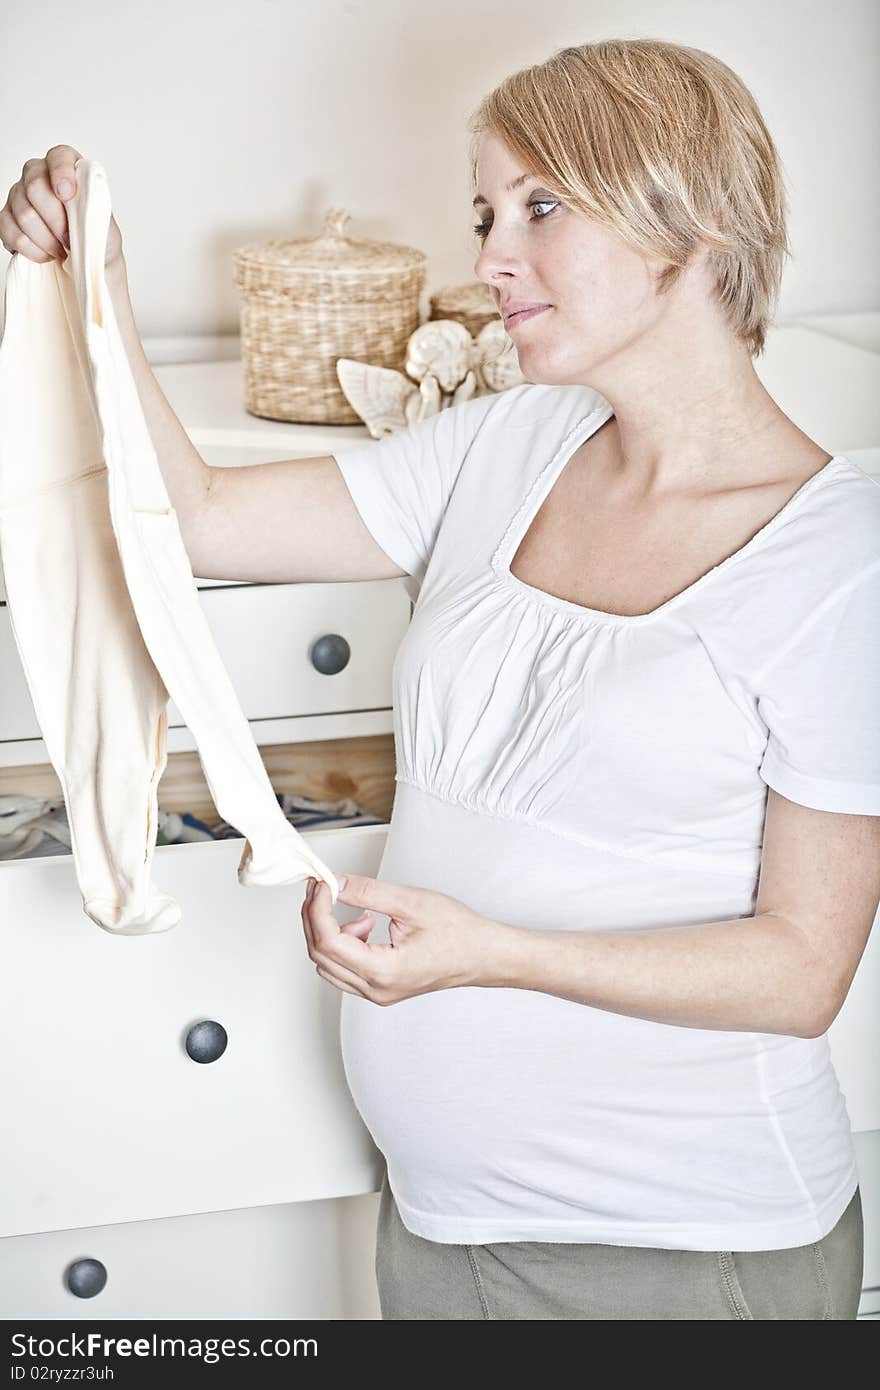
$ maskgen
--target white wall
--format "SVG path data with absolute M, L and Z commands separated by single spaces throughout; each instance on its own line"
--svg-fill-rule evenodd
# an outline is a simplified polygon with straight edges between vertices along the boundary
M 447 0 L 435 5 L 404 0 L 236 0 L 33 0 L 6 6 L 0 25 L 3 75 L 0 128 L 0 206 L 26 160 L 63 141 L 105 165 L 122 234 L 136 316 L 141 336 L 237 332 L 239 308 L 230 252 L 247 240 L 318 235 L 328 206 L 349 208 L 351 235 L 410 243 L 428 253 L 428 289 L 472 279 L 476 251 L 468 183 L 466 118 L 483 94 L 515 68 L 541 61 L 560 46 L 612 37 L 651 37 L 684 43 L 716 53 L 751 86 L 782 155 L 790 195 L 792 248 L 778 318 L 880 308 L 876 147 L 880 6 L 872 0 L 554 0 Z M 10 257 L 0 248 L 0 284 Z

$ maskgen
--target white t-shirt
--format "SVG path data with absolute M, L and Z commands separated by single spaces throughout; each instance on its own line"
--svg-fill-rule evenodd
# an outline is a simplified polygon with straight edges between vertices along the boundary
M 880 486 L 843 455 L 827 463 L 740 549 L 647 615 L 611 615 L 550 595 L 512 576 L 508 566 L 530 522 L 576 448 L 612 415 L 611 404 L 590 387 L 525 385 L 449 408 L 406 430 L 335 454 L 359 513 L 381 547 L 418 585 L 416 607 L 393 664 L 396 794 L 379 879 L 440 890 L 503 922 L 538 930 L 626 930 L 720 921 L 754 915 L 768 784 L 801 805 L 840 812 L 880 814 Z M 563 1241 L 695 1249 L 771 1249 L 813 1243 L 833 1228 L 859 1182 L 850 1123 L 826 1039 L 663 1025 L 525 989 L 462 987 L 428 993 L 384 1008 L 349 994 L 342 995 L 342 1056 L 353 1100 L 387 1163 L 390 1186 L 409 1231 L 437 1242 Z M 370 939 L 388 940 L 387 916 L 381 915 Z

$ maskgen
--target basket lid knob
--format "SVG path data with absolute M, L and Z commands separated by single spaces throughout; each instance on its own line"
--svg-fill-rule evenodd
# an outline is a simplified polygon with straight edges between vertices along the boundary
M 330 208 L 326 214 L 322 237 L 345 238 L 344 224 L 350 219 L 351 214 L 345 209 Z

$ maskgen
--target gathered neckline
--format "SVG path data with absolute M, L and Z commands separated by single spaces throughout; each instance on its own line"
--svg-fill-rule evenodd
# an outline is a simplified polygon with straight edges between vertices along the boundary
M 572 615 L 616 625 L 634 625 L 658 618 L 689 597 L 712 577 L 747 554 L 781 523 L 788 513 L 835 465 L 848 462 L 844 455 L 835 455 L 797 489 L 783 506 L 741 547 L 656 608 L 644 614 L 615 614 L 576 603 L 527 583 L 511 572 L 510 564 L 532 521 L 576 450 L 614 414 L 613 407 L 604 403 L 597 407 L 568 430 L 556 451 L 541 469 L 514 513 L 491 559 L 491 566 L 499 583 L 515 586 L 526 598 Z

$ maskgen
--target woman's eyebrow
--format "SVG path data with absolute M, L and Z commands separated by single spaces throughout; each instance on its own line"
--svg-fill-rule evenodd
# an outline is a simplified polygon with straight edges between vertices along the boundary
M 530 177 L 534 177 L 526 172 L 510 183 L 505 186 L 505 192 L 512 192 Z M 484 205 L 489 206 L 488 200 L 478 193 L 473 200 L 473 206 Z

